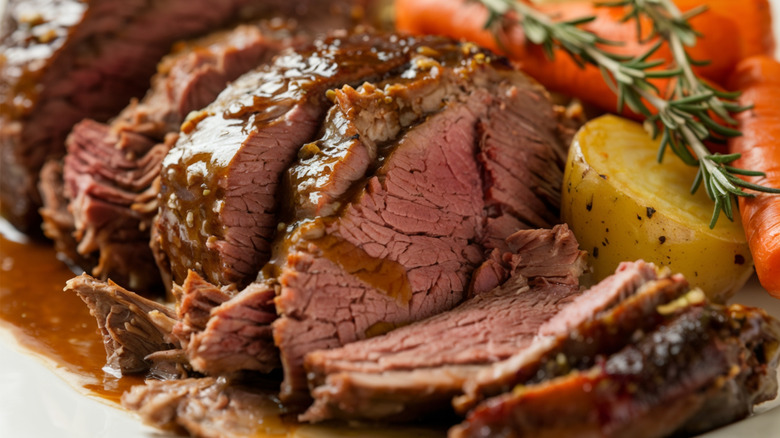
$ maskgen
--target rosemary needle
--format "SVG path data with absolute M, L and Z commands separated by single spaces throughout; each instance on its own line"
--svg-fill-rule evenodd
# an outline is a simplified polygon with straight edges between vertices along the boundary
M 614 54 L 603 48 L 621 43 L 606 40 L 579 26 L 592 21 L 596 17 L 584 17 L 573 20 L 558 21 L 525 3 L 513 0 L 476 0 L 487 8 L 489 17 L 485 27 L 500 33 L 502 25 L 513 20 L 520 23 L 528 40 L 542 47 L 551 59 L 555 48 L 563 49 L 581 66 L 591 64 L 598 67 L 607 83 L 617 95 L 619 112 L 625 106 L 646 117 L 645 127 L 654 138 L 662 136 L 657 161 L 662 162 L 665 151 L 669 148 L 687 164 L 699 167 L 691 189 L 692 194 L 703 185 L 708 197 L 715 203 L 710 228 L 715 226 L 722 211 L 732 221 L 737 197 L 755 197 L 753 193 L 745 192 L 743 188 L 770 193 L 780 193 L 780 190 L 748 183 L 735 175 L 763 175 L 759 172 L 739 169 L 729 165 L 739 158 L 739 154 L 724 155 L 710 152 L 704 144 L 704 140 L 720 141 L 742 134 L 734 127 L 737 123 L 731 114 L 750 109 L 735 102 L 739 94 L 720 91 L 710 86 L 694 73 L 692 66 L 701 63 L 690 58 L 685 48 L 696 43 L 698 35 L 689 23 L 689 19 L 705 11 L 706 7 L 696 8 L 683 14 L 670 0 L 618 0 L 599 3 L 602 7 L 624 7 L 627 11 L 623 21 L 635 20 L 637 28 L 637 38 L 642 40 L 641 17 L 649 18 L 653 29 L 647 40 L 657 40 L 645 53 L 635 57 Z M 649 60 L 665 41 L 673 54 L 673 67 L 664 66 L 664 60 Z M 674 85 L 668 96 L 663 96 L 649 80 L 656 78 L 672 78 Z M 714 115 L 723 122 L 715 121 Z M 656 110 L 651 111 L 648 104 Z

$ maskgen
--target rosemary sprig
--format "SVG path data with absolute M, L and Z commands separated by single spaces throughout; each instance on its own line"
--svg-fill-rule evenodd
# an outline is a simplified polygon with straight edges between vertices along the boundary
M 732 221 L 736 197 L 755 197 L 753 193 L 746 192 L 742 188 L 771 193 L 780 193 L 780 189 L 750 184 L 735 175 L 759 176 L 763 173 L 735 168 L 729 164 L 739 158 L 739 154 L 724 155 L 710 152 L 704 144 L 704 140 L 722 141 L 727 138 L 742 135 L 734 126 L 738 124 L 731 114 L 749 109 L 734 102 L 740 94 L 723 92 L 710 86 L 696 75 L 691 66 L 704 64 L 692 59 L 684 48 L 695 44 L 699 36 L 688 20 L 707 9 L 698 7 L 683 14 L 670 0 L 622 0 L 601 2 L 602 7 L 627 7 L 626 21 L 635 20 L 637 28 L 637 37 L 643 42 L 658 39 L 644 54 L 636 57 L 626 57 L 609 52 L 603 48 L 621 43 L 606 40 L 578 26 L 596 18 L 585 17 L 574 20 L 558 21 L 525 3 L 514 0 L 477 0 L 491 12 L 486 26 L 497 31 L 510 19 L 520 23 L 528 40 L 543 47 L 548 56 L 552 58 L 556 47 L 563 49 L 581 66 L 587 63 L 598 67 L 607 83 L 618 96 L 618 112 L 625 106 L 646 117 L 645 128 L 655 137 L 662 135 L 657 161 L 661 162 L 667 147 L 688 164 L 699 168 L 691 189 L 694 194 L 703 184 L 708 197 L 715 203 L 710 227 L 714 227 L 722 211 Z M 674 61 L 672 68 L 663 66 L 664 60 L 649 60 L 664 42 L 668 42 Z M 674 88 L 665 96 L 651 83 L 650 78 L 674 78 Z M 650 18 L 653 27 L 647 38 L 642 41 L 641 16 Z M 656 109 L 654 114 L 647 105 Z M 712 119 L 716 115 L 722 122 Z

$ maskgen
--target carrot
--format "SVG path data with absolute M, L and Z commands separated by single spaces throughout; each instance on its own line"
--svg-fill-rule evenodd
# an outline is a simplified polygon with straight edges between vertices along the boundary
M 775 42 L 772 27 L 771 9 L 769 0 L 673 0 L 684 11 L 705 3 L 711 11 L 725 17 L 732 17 L 738 29 L 741 51 L 743 57 L 758 55 L 773 55 L 775 48 Z
M 518 26 L 511 26 L 501 37 L 501 43 L 497 43 L 493 34 L 483 28 L 488 16 L 487 12 L 481 5 L 463 0 L 396 0 L 396 26 L 400 30 L 418 34 L 439 34 L 472 41 L 507 56 L 520 68 L 551 90 L 574 96 L 608 111 L 616 110 L 617 98 L 604 81 L 599 70 L 592 66 L 581 68 L 562 51 L 557 51 L 553 60 L 549 60 L 540 47 L 527 43 L 522 29 Z M 719 84 L 725 82 L 731 70 L 741 57 L 740 41 L 732 36 L 739 33 L 733 21 L 712 11 L 693 19 L 692 24 L 706 36 L 689 52 L 696 59 L 708 59 L 713 61 L 710 65 L 697 68 L 698 73 Z M 540 9 L 564 19 L 593 15 L 597 20 L 586 25 L 588 29 L 609 40 L 622 41 L 624 45 L 614 49 L 620 53 L 636 55 L 643 54 L 652 43 L 641 44 L 637 42 L 635 24 L 619 22 L 624 12 L 617 8 L 599 8 L 589 1 L 571 3 L 540 5 Z M 671 59 L 668 47 L 663 47 L 654 55 L 654 59 Z M 668 80 L 658 80 L 653 83 L 661 89 L 667 88 Z M 649 30 L 649 23 L 645 22 L 643 28 Z
M 743 154 L 741 158 L 734 164 L 738 167 L 765 172 L 766 176 L 745 178 L 750 182 L 776 188 L 780 187 L 780 104 L 780 63 L 766 56 L 758 56 L 746 59 L 737 66 L 730 85 L 734 88 L 743 91 L 739 102 L 744 105 L 750 104 L 754 105 L 753 109 L 740 113 L 737 117 L 743 135 L 729 141 L 730 152 Z M 754 198 L 740 198 L 739 203 L 741 216 L 746 235 L 754 260 L 756 271 L 763 287 L 775 297 L 780 298 L 780 196 L 760 193 Z

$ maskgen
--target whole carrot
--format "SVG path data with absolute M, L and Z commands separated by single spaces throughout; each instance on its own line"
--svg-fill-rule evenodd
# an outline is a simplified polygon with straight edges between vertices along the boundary
M 735 162 L 735 166 L 764 172 L 765 176 L 748 178 L 749 182 L 772 187 L 780 187 L 780 104 L 780 63 L 766 56 L 759 56 L 746 59 L 737 66 L 731 82 L 731 87 L 743 91 L 739 102 L 744 105 L 753 104 L 753 109 L 738 114 L 739 127 L 743 135 L 729 141 L 730 152 L 743 154 L 741 159 Z M 744 229 L 754 260 L 756 271 L 762 286 L 774 296 L 780 299 L 780 196 L 760 193 L 754 198 L 740 198 L 740 210 Z
M 773 55 L 775 48 L 775 42 L 772 30 L 772 20 L 769 0 L 673 0 L 684 11 L 705 3 L 709 10 L 722 16 L 732 18 L 736 25 L 740 36 L 742 57 L 747 57 L 757 55 Z
M 617 98 L 603 79 L 599 69 L 590 65 L 582 68 L 560 50 L 556 51 L 554 59 L 550 60 L 540 47 L 527 43 L 522 29 L 518 26 L 510 26 L 497 38 L 491 31 L 483 29 L 489 15 L 481 5 L 467 0 L 396 0 L 396 25 L 400 30 L 418 34 L 440 34 L 471 41 L 508 56 L 516 65 L 551 90 L 574 96 L 608 111 L 615 111 Z M 713 61 L 709 65 L 698 68 L 696 72 L 722 85 L 741 56 L 740 41 L 733 36 L 739 33 L 733 21 L 713 12 L 707 12 L 692 20 L 691 24 L 705 36 L 689 51 L 694 59 L 708 59 Z M 646 52 L 653 42 L 640 43 L 637 38 L 635 24 L 620 21 L 625 11 L 619 8 L 596 7 L 591 0 L 571 3 L 539 5 L 540 9 L 563 20 L 595 15 L 595 20 L 583 26 L 605 39 L 623 42 L 622 46 L 615 47 L 614 52 L 637 56 Z M 670 60 L 671 56 L 667 47 L 663 47 L 651 58 Z M 661 89 L 665 89 L 669 81 L 661 79 L 652 82 Z M 651 25 L 645 21 L 644 30 L 649 31 Z

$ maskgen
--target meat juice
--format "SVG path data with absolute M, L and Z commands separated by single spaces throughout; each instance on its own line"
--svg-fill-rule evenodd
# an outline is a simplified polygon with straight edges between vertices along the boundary
M 132 385 L 142 383 L 142 378 L 133 376 L 117 378 L 104 372 L 102 368 L 105 363 L 105 351 L 93 317 L 77 295 L 63 293 L 64 283 L 74 275 L 66 266 L 56 260 L 54 249 L 48 245 L 37 243 L 20 243 L 9 240 L 0 234 L 0 327 L 12 333 L 21 346 L 48 360 L 57 368 L 67 370 L 77 385 L 97 396 L 118 403 L 122 393 Z
M 20 243 L 9 239 L 0 232 L 0 329 L 9 332 L 21 346 L 41 358 L 79 391 L 105 400 L 119 407 L 122 394 L 133 386 L 143 383 L 143 376 L 128 376 L 116 377 L 102 370 L 107 356 L 96 324 L 87 307 L 76 295 L 63 292 L 64 283 L 74 276 L 73 272 L 56 258 L 54 248 L 44 243 Z M 421 437 L 441 437 L 445 435 L 445 427 L 417 428 L 378 428 L 369 426 L 345 428 L 336 426 L 300 425 L 291 417 L 283 418 L 275 411 L 258 419 L 256 438 L 287 436 L 293 438 L 309 438 L 342 436 L 403 437 L 411 434 Z

